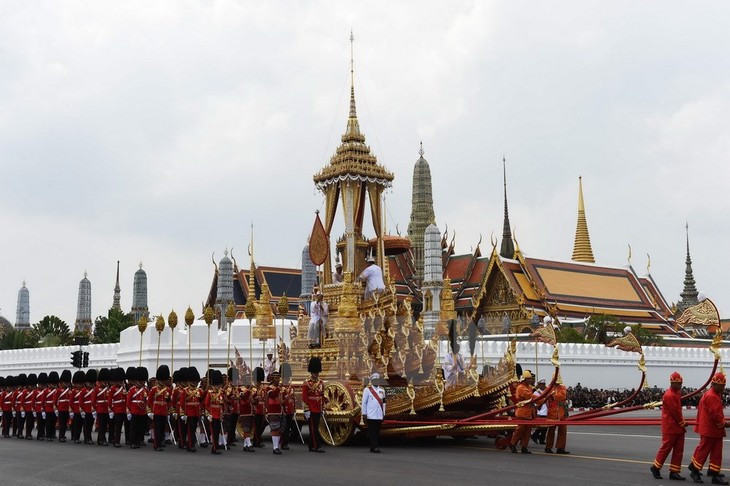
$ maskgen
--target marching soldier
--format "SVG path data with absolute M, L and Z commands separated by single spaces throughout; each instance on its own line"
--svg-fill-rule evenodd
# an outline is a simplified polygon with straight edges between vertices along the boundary
M 689 466 L 690 476 L 695 483 L 702 483 L 701 471 L 709 455 L 708 476 L 712 476 L 712 484 L 729 485 L 721 473 L 723 439 L 726 434 L 725 430 L 728 426 L 724 415 L 722 397 L 726 382 L 725 373 L 719 372 L 713 376 L 711 388 L 703 394 L 698 407 L 696 424 L 693 430 L 700 435 L 700 441 L 694 452 Z
M 97 371 L 94 369 L 90 369 L 86 371 L 86 378 L 85 388 L 82 390 L 80 402 L 81 411 L 81 415 L 83 419 L 83 428 L 84 444 L 93 445 L 92 435 L 96 412 L 95 411 L 95 388 L 97 384 Z
M 82 393 L 84 393 L 83 386 L 86 380 L 84 371 L 78 370 L 73 374 L 73 389 L 71 393 L 71 401 L 70 406 L 71 410 L 70 417 L 72 419 L 71 434 L 71 439 L 75 444 L 79 444 L 83 425 L 83 419 L 81 413 L 81 405 Z
M 321 440 L 319 436 L 319 424 L 322 412 L 324 388 L 324 384 L 319 378 L 322 368 L 320 357 L 313 357 L 309 359 L 308 370 L 311 376 L 302 383 L 302 399 L 304 403 L 305 416 L 308 420 L 309 432 L 309 452 L 315 452 L 324 453 Z
M 121 438 L 122 428 L 126 419 L 126 390 L 124 384 L 125 374 L 123 368 L 114 368 L 111 373 L 113 383 L 110 388 L 109 395 L 109 416 L 111 424 L 110 431 L 110 440 L 116 448 L 121 447 Z
M 171 402 L 172 416 L 171 425 L 173 429 L 171 433 L 177 438 L 178 448 L 185 448 L 185 441 L 182 435 L 182 424 L 180 417 L 183 413 L 180 404 L 180 396 L 183 391 L 185 379 L 185 375 L 184 375 L 186 368 L 181 368 L 173 372 L 173 386 L 171 397 Z
M 186 370 L 184 379 L 187 383 L 187 386 L 183 388 L 180 398 L 181 413 L 183 413 L 181 420 L 185 425 L 185 430 L 187 431 L 186 442 L 188 452 L 196 452 L 196 435 L 201 409 L 202 393 L 198 385 L 200 378 L 197 368 L 191 367 Z
M 36 420 L 37 436 L 37 440 L 43 440 L 45 437 L 45 396 L 47 392 L 48 378 L 48 374 L 42 371 L 38 376 L 36 394 L 35 392 L 33 415 Z
M 125 445 L 131 445 L 131 415 L 126 410 L 126 398 L 128 397 L 128 393 L 132 386 L 133 386 L 136 379 L 136 367 L 128 367 L 125 372 L 125 403 L 124 426 Z
M 149 418 L 153 421 L 153 442 L 155 451 L 164 451 L 163 447 L 165 443 L 165 431 L 167 418 L 170 411 L 171 395 L 171 391 L 168 385 L 170 377 L 170 371 L 168 365 L 160 365 L 156 372 L 156 384 L 150 391 L 148 397 L 147 408 L 150 412 L 148 414 Z
M 559 375 L 558 380 L 554 386 L 553 390 L 547 400 L 547 416 L 548 420 L 564 420 L 567 415 L 567 390 L 563 383 Z M 567 425 L 558 425 L 548 427 L 545 449 L 545 452 L 552 453 L 552 449 L 555 439 L 555 433 L 557 428 L 557 441 L 555 444 L 557 454 L 570 454 L 565 448 L 567 439 Z
M 295 422 L 296 404 L 294 392 L 291 382 L 292 373 L 291 364 L 284 362 L 281 366 L 281 372 L 283 384 L 284 384 L 282 401 L 284 417 L 284 424 L 282 429 L 281 450 L 289 450 L 289 442 L 295 434 L 294 430 L 297 429 L 297 425 Z
M 9 376 L 3 379 L 2 387 L 3 387 L 2 393 L 0 393 L 0 408 L 2 411 L 2 434 L 3 438 L 10 438 L 11 427 L 13 420 L 13 404 L 16 392 L 15 388 L 15 381 L 17 377 Z
M 240 415 L 239 384 L 238 370 L 234 367 L 230 367 L 227 374 L 228 378 L 228 384 L 225 393 L 228 411 L 227 434 L 227 443 L 229 447 L 236 445 L 236 431 Z
M 282 426 L 282 400 L 280 382 L 281 374 L 277 371 L 273 371 L 270 375 L 270 383 L 265 391 L 267 419 L 271 432 L 273 447 L 273 453 L 277 455 L 282 454 L 280 448 L 280 442 Z
M 211 385 L 205 399 L 205 409 L 211 424 L 211 453 L 217 455 L 221 454 L 219 447 L 219 443 L 221 432 L 221 420 L 225 399 L 223 392 L 221 388 L 223 384 L 223 375 L 219 370 L 209 369 L 208 376 Z
M 517 407 L 515 413 L 516 418 L 522 420 L 533 420 L 535 412 L 534 403 L 525 403 L 533 398 L 533 388 L 534 378 L 529 371 L 525 371 L 522 376 L 522 380 L 515 393 L 515 399 L 517 402 Z M 530 437 L 531 426 L 528 424 L 519 424 L 513 432 L 510 445 L 510 449 L 512 453 L 517 453 L 516 445 L 519 441 L 521 447 L 522 454 L 531 454 L 527 447 Z
M 109 422 L 109 404 L 110 400 L 109 385 L 109 369 L 105 368 L 100 368 L 98 375 L 98 382 L 94 390 L 94 413 L 98 422 L 97 441 L 97 445 L 102 446 L 108 446 L 107 438 L 107 434 Z
M 32 440 L 32 433 L 35 423 L 35 414 L 34 409 L 35 403 L 35 399 L 37 391 L 36 387 L 38 378 L 36 374 L 30 373 L 28 377 L 26 388 L 26 393 L 24 393 L 21 417 L 24 419 L 25 425 L 25 438 L 28 440 Z
M 686 422 L 683 417 L 681 402 L 681 389 L 683 380 L 679 373 L 675 372 L 670 375 L 670 388 L 665 391 L 662 400 L 662 444 L 650 469 L 654 478 L 662 479 L 660 471 L 668 455 L 672 451 L 672 456 L 669 468 L 671 480 L 684 480 L 685 478 L 680 475 L 686 430 Z
M 66 434 L 69 420 L 72 394 L 71 384 L 72 378 L 71 372 L 68 370 L 64 370 L 61 374 L 59 379 L 60 383 L 56 404 L 58 415 L 58 432 L 59 442 L 66 442 Z
M 243 452 L 256 452 L 251 439 L 251 435 L 254 428 L 254 408 L 253 401 L 257 391 L 251 382 L 251 374 L 246 374 L 243 378 L 243 383 L 241 392 L 239 395 L 239 408 L 243 431 L 244 443 Z
M 254 419 L 255 425 L 253 443 L 254 447 L 262 448 L 265 447 L 263 443 L 262 436 L 264 430 L 266 426 L 265 419 L 265 398 L 264 393 L 266 388 L 264 384 L 265 373 L 262 367 L 258 367 L 254 369 L 254 376 L 256 388 L 256 392 L 253 397 L 254 413 Z
M 12 435 L 18 439 L 23 439 L 23 429 L 24 423 L 21 419 L 21 414 L 23 406 L 24 396 L 26 392 L 25 385 L 26 387 L 28 376 L 24 373 L 20 373 L 15 379 L 16 387 L 12 405 L 13 409 L 13 431 Z
M 127 396 L 127 418 L 131 421 L 130 430 L 130 441 L 132 449 L 137 449 L 144 444 L 144 437 L 147 424 L 146 408 L 147 400 L 147 390 L 145 383 L 147 380 L 147 368 L 140 367 L 133 370 L 133 384 L 129 390 Z
M 60 379 L 59 374 L 55 371 L 51 371 L 48 376 L 48 386 L 44 398 L 42 415 L 44 419 L 45 435 L 47 441 L 53 441 L 56 433 L 57 407 L 57 402 L 59 390 L 59 383 Z

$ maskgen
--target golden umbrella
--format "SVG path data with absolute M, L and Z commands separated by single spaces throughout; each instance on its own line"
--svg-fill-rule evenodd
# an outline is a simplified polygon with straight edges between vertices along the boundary
M 140 346 L 139 365 L 141 368 L 142 362 L 142 354 L 143 336 L 148 324 L 148 318 L 143 314 L 138 321 L 138 329 L 140 333 Z

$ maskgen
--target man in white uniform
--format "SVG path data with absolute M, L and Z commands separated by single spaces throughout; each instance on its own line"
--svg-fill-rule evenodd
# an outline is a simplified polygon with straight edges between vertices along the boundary
M 367 258 L 367 266 L 358 277 L 357 280 L 365 282 L 366 286 L 364 296 L 365 300 L 370 299 L 375 291 L 382 292 L 385 288 L 382 269 L 375 263 L 375 260 L 372 256 Z
M 343 274 L 343 268 L 341 263 L 337 262 L 335 266 L 335 272 L 332 273 L 332 283 L 335 284 L 342 284 L 343 282 L 344 275 Z
M 367 433 L 369 440 L 371 453 L 380 453 L 378 446 L 378 439 L 381 426 L 385 413 L 385 403 L 386 397 L 384 388 L 381 385 L 381 379 L 379 373 L 373 373 L 370 378 L 371 384 L 363 389 L 362 404 L 362 409 L 363 417 L 368 426 Z
M 447 354 L 444 359 L 443 367 L 444 373 L 444 378 L 446 382 L 446 388 L 450 388 L 458 383 L 459 377 L 463 375 L 465 371 L 465 364 L 460 352 L 460 346 L 457 342 L 455 345 L 456 352 Z
M 328 306 L 323 300 L 323 294 L 319 291 L 315 293 L 315 301 L 311 307 L 310 320 L 308 330 L 308 338 L 310 342 L 309 346 L 310 348 L 321 347 L 321 338 L 322 332 L 326 325 L 328 317 Z

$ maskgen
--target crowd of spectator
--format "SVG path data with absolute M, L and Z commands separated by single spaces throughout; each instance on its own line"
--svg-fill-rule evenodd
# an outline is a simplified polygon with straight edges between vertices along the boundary
M 574 408 L 599 408 L 610 403 L 618 403 L 630 397 L 635 391 L 635 389 L 627 389 L 623 390 L 613 389 L 599 389 L 582 387 L 579 382 L 575 387 L 568 387 L 568 393 L 569 407 Z M 661 401 L 665 390 L 655 386 L 643 390 L 630 402 L 623 406 L 643 405 L 649 402 Z M 683 406 L 697 406 L 702 395 L 701 393 L 682 401 Z M 682 395 L 690 393 L 695 389 L 684 387 L 682 389 Z M 723 394 L 724 405 L 728 406 L 730 402 L 727 394 Z

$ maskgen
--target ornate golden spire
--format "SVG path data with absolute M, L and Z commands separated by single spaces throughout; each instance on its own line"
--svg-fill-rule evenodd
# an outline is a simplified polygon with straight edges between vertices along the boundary
M 572 260 L 579 262 L 595 263 L 595 259 L 592 250 L 585 212 L 582 184 L 582 177 L 579 177 L 579 193 L 578 218 L 573 251 Z
M 255 272 L 254 249 L 253 224 L 251 224 L 251 232 L 249 249 L 250 259 L 250 266 L 248 286 L 248 295 L 247 300 L 250 301 L 255 302 L 256 299 L 255 294 Z

